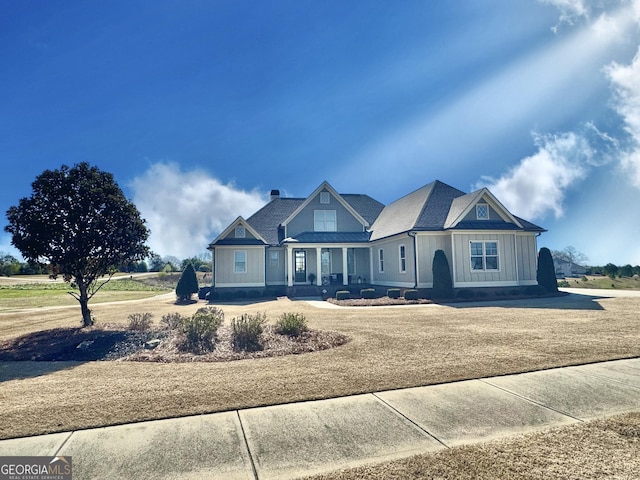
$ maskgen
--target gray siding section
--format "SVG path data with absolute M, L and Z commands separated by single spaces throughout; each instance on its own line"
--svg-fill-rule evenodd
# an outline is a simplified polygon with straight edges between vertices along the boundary
M 516 235 L 518 259 L 518 272 L 520 282 L 529 283 L 533 282 L 537 284 L 537 244 L 535 235 Z
M 372 283 L 382 285 L 411 287 L 415 286 L 414 239 L 407 235 L 389 241 L 374 243 L 371 249 L 371 253 L 373 260 L 373 276 Z M 400 272 L 400 245 L 404 245 L 405 249 L 405 272 Z M 379 272 L 379 250 L 383 249 L 384 261 L 384 272 Z
M 310 201 L 308 205 L 301 211 L 288 223 L 286 234 L 292 237 L 304 232 L 314 232 L 314 210 L 336 210 L 337 231 L 342 232 L 362 232 L 364 227 L 334 196 L 330 195 L 330 204 L 320 204 L 320 192 L 318 195 Z
M 436 250 L 444 250 L 451 270 L 454 262 L 451 251 L 451 237 L 449 234 L 443 235 L 422 235 L 418 234 L 417 238 L 419 261 L 419 287 L 426 288 L 431 288 L 433 284 L 432 264 L 434 255 Z
M 265 260 L 264 256 L 265 250 L 263 247 L 246 247 L 217 247 L 215 251 L 216 286 L 220 287 L 229 286 L 264 286 L 265 282 Z M 234 251 L 243 250 L 247 252 L 246 260 L 246 264 L 247 273 L 239 274 L 234 273 Z
M 498 285 L 517 285 L 518 281 L 516 269 L 516 261 L 515 242 L 513 234 L 457 234 L 452 236 L 455 250 L 455 267 L 454 286 L 468 286 L 472 283 L 482 287 L 483 283 L 487 286 Z M 499 265 L 499 271 L 471 271 L 470 241 L 498 241 Z
M 286 284 L 286 254 L 284 248 L 270 248 L 266 250 L 266 265 L 265 269 L 266 275 L 266 283 L 269 285 L 282 285 Z M 274 256 L 272 259 L 272 253 Z
M 487 220 L 494 222 L 501 222 L 506 223 L 493 207 L 487 202 L 483 198 L 476 204 L 487 204 L 489 211 L 489 216 Z M 477 219 L 476 206 L 474 205 L 469 212 L 462 221 L 480 221 Z
M 224 239 L 235 239 L 237 238 L 235 235 L 236 230 L 235 226 L 244 226 L 241 224 L 237 224 L 230 230 L 229 234 L 224 237 Z M 250 233 L 250 232 L 245 226 L 245 237 L 238 237 L 238 238 L 242 238 L 246 240 L 256 239 L 256 237 Z

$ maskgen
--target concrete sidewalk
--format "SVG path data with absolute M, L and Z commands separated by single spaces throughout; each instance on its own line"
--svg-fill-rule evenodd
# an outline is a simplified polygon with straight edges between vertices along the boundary
M 331 399 L 164 420 L 0 441 L 0 455 L 72 455 L 75 479 L 109 478 L 114 479 L 148 478 L 213 479 L 285 479 L 403 457 L 468 443 L 478 442 L 630 411 L 640 411 L 640 358 L 535 372 Z

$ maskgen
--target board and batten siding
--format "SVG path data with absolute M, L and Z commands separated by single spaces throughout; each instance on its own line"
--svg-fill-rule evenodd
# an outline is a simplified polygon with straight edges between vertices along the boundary
M 256 287 L 265 285 L 265 248 L 261 246 L 257 247 L 251 246 L 232 246 L 228 247 L 216 247 L 216 259 L 215 263 L 216 287 Z M 235 273 L 234 264 L 234 251 L 243 250 L 247 252 L 246 259 L 246 273 Z
M 516 234 L 517 255 L 518 267 L 518 277 L 521 285 L 537 285 L 537 240 L 535 234 L 528 234 L 524 235 Z
M 454 287 L 509 286 L 519 285 L 517 270 L 516 241 L 513 234 L 453 233 L 452 238 L 453 247 L 455 252 Z M 471 266 L 471 258 L 470 241 L 498 241 L 499 271 L 472 271 Z
M 437 250 L 444 250 L 451 271 L 454 260 L 451 253 L 451 238 L 450 234 L 424 234 L 418 233 L 416 238 L 419 258 L 419 268 L 418 266 L 419 275 L 418 288 L 433 288 L 433 279 L 432 266 L 434 255 Z
M 266 251 L 265 269 L 266 273 L 266 285 L 286 285 L 286 253 L 284 248 L 268 248 Z

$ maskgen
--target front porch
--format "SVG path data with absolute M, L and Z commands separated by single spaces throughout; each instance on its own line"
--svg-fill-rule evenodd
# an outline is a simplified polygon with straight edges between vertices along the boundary
M 286 249 L 286 263 L 287 267 L 286 280 L 287 287 L 311 286 L 320 287 L 342 287 L 365 284 L 370 275 L 369 247 L 363 248 L 359 246 L 350 246 L 330 247 L 319 245 L 288 245 Z

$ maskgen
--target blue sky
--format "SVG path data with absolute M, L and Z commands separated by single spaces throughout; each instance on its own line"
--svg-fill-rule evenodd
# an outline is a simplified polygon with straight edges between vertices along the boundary
M 365 193 L 386 204 L 436 179 L 468 192 L 486 185 L 512 212 L 550 230 L 539 238 L 539 245 L 559 250 L 571 244 L 588 257 L 590 264 L 640 264 L 640 0 L 572 0 L 274 1 L 86 1 L 0 0 L 0 154 L 2 159 L 1 212 L 31 193 L 31 182 L 44 170 L 86 161 L 114 174 L 127 196 L 135 202 L 151 229 L 150 246 L 161 255 L 189 256 L 205 252 L 207 244 L 238 215 L 248 216 L 263 204 L 274 187 L 286 195 L 304 197 L 326 179 L 341 193 Z M 5 231 L 0 233 L 0 251 L 16 254 Z

